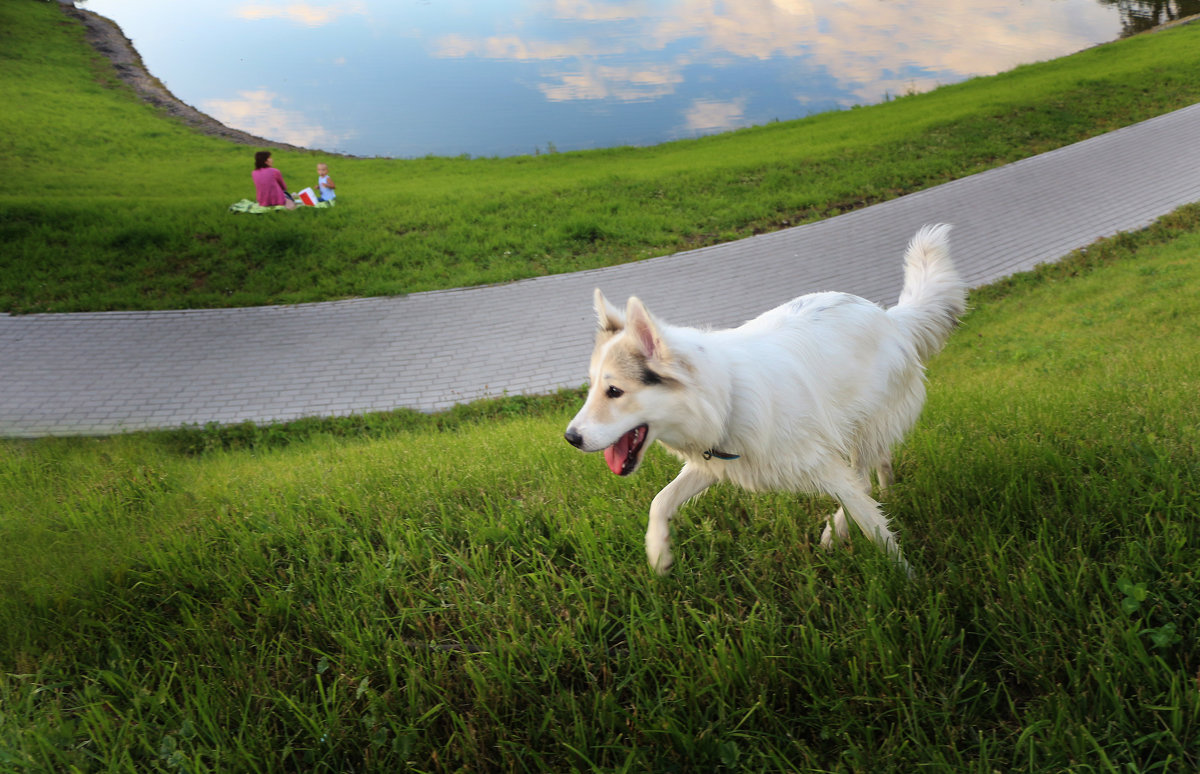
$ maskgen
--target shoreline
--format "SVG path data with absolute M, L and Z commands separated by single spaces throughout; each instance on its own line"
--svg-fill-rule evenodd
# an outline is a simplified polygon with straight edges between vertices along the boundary
M 67 17 L 80 23 L 84 27 L 86 41 L 94 51 L 111 61 L 118 78 L 133 89 L 142 100 L 181 122 L 187 127 L 204 135 L 225 139 L 238 144 L 269 149 L 321 154 L 342 158 L 359 158 L 350 155 L 310 148 L 306 148 L 264 138 L 228 126 L 179 99 L 158 79 L 150 74 L 133 44 L 114 21 L 91 11 L 75 7 L 72 0 L 59 0 L 59 6 Z
M 179 99 L 157 78 L 149 72 L 132 42 L 114 21 L 92 11 L 75 7 L 74 0 L 59 0 L 59 6 L 68 17 L 79 22 L 85 28 L 85 39 L 92 48 L 111 62 L 119 79 L 131 87 L 142 100 L 179 120 L 188 127 L 205 135 L 224 139 L 243 145 L 305 153 L 317 153 L 339 158 L 359 159 L 364 158 L 394 158 L 377 156 L 361 156 L 298 146 L 257 136 L 228 126 Z M 1167 22 L 1136 34 L 1142 35 L 1200 21 L 1200 13 Z

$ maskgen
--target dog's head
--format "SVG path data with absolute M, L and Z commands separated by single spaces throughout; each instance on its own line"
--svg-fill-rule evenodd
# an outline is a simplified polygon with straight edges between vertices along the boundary
M 598 288 L 594 296 L 599 328 L 589 370 L 590 387 L 584 406 L 570 422 L 565 434 L 567 442 L 587 453 L 604 449 L 608 467 L 618 475 L 629 475 L 637 469 L 649 444 L 670 430 L 675 412 L 671 410 L 673 394 L 682 387 L 680 365 L 664 340 L 662 329 L 638 298 L 630 298 L 623 312 L 610 304 Z

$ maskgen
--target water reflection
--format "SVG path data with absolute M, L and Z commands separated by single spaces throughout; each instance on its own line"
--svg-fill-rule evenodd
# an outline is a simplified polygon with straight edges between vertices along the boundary
M 512 4 L 474 0 L 312 0 L 217 0 L 184 6 L 148 0 L 90 0 L 80 5 L 115 19 L 135 43 L 151 71 L 180 97 L 234 127 L 295 144 L 365 155 L 512 155 L 551 145 L 561 150 L 655 143 L 877 101 L 1069 53 L 1114 38 L 1144 21 L 1173 18 L 1200 1 L 1042 0 L 1014 3 L 1004 0 L 845 0 L 819 3 L 812 0 L 534 0 Z
M 319 6 L 302 3 L 271 4 L 267 3 L 246 3 L 235 9 L 234 14 L 237 18 L 252 20 L 280 19 L 299 23 L 312 27 L 319 27 L 334 21 L 339 17 L 350 14 L 367 16 L 367 4 L 361 0 L 354 2 L 342 2 Z
M 1121 12 L 1122 26 L 1122 36 L 1135 35 L 1155 28 L 1160 25 L 1200 14 L 1200 0 L 1098 0 L 1105 5 L 1115 6 Z
M 1190 16 L 1200 14 L 1200 0 L 1098 0 L 1103 4 L 1115 7 L 1120 11 L 1122 22 L 1122 36 L 1127 36 L 1143 32 L 1158 26 Z

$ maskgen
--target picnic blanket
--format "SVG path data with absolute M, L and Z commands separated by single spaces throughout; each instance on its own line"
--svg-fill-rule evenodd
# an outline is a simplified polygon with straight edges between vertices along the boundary
M 256 201 L 248 199 L 243 199 L 229 206 L 229 212 L 240 213 L 260 214 L 275 211 L 286 211 L 286 207 L 281 205 L 277 206 L 265 206 L 259 205 Z M 335 205 L 333 201 L 320 201 L 310 207 L 319 208 L 329 208 Z M 295 209 L 303 209 L 308 205 L 298 205 Z

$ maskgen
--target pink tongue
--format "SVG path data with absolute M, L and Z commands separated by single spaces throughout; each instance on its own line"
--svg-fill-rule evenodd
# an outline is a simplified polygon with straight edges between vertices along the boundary
M 630 451 L 634 436 L 635 431 L 631 431 L 623 436 L 613 445 L 605 449 L 604 453 L 606 461 L 610 469 L 615 474 L 620 475 Z

